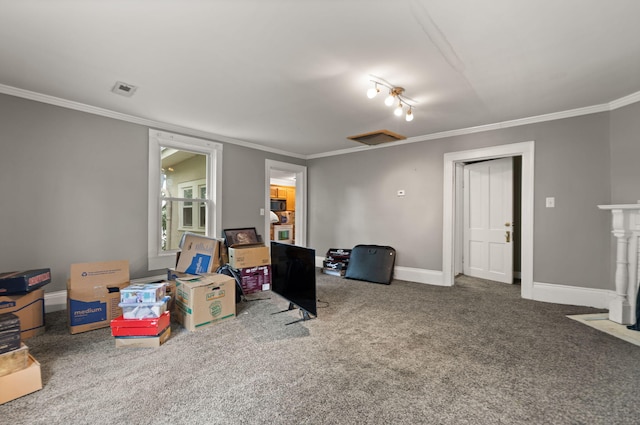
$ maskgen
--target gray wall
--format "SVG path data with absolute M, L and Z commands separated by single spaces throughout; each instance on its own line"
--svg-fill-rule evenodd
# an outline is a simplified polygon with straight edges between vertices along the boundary
M 308 161 L 308 244 L 320 255 L 330 248 L 348 248 L 360 243 L 389 244 L 398 250 L 398 265 L 433 270 L 442 270 L 442 228 L 443 154 L 450 152 L 534 140 L 535 147 L 534 281 L 612 290 L 610 271 L 611 246 L 610 217 L 596 206 L 613 202 L 631 202 L 640 199 L 640 172 L 634 161 L 640 157 L 640 103 L 616 111 L 368 151 Z M 0 209 L 0 272 L 42 267 L 52 268 L 53 282 L 46 287 L 47 292 L 64 289 L 70 263 L 129 259 L 133 278 L 158 273 L 147 271 L 147 183 L 148 127 L 0 94 L 0 195 L 3 203 Z M 265 158 L 305 165 L 305 161 L 224 143 L 222 228 L 249 227 L 263 228 L 263 217 L 258 214 L 264 203 L 264 162 Z M 554 195 L 557 208 L 546 209 L 543 198 Z M 403 199 L 395 196 L 398 189 L 407 191 Z
M 147 270 L 148 127 L 5 95 L 0 95 L 0 268 L 0 272 L 42 268 L 52 268 L 52 282 L 45 287 L 46 293 L 65 289 L 70 266 L 73 263 L 129 259 L 132 279 L 159 273 Z M 258 210 L 264 206 L 265 175 L 265 158 L 301 164 L 305 161 L 224 143 L 222 173 L 222 228 L 256 227 L 261 233 L 265 224 Z
M 611 112 L 611 203 L 616 204 L 637 203 L 640 199 L 640 167 L 638 163 L 640 159 L 640 103 L 636 103 Z
M 610 288 L 609 268 L 610 248 L 609 217 L 597 208 L 598 204 L 608 203 L 610 198 L 609 141 L 609 113 L 602 113 L 579 117 L 373 150 L 345 155 L 309 160 L 310 209 L 309 242 L 319 253 L 331 248 L 349 248 L 362 242 L 394 246 L 398 252 L 396 265 L 442 271 L 443 153 L 535 140 L 534 281 L 594 288 Z M 548 195 L 556 198 L 556 209 L 545 209 L 545 199 Z M 406 189 L 406 195 L 403 199 L 396 196 L 397 189 Z
M 264 217 L 259 215 L 259 209 L 265 207 L 264 199 L 265 193 L 265 158 L 300 165 L 306 165 L 304 160 L 272 154 L 231 144 L 225 144 L 223 154 L 222 197 L 223 195 L 222 212 L 223 228 L 255 227 L 265 240 L 269 238 L 269 235 L 264 235 Z

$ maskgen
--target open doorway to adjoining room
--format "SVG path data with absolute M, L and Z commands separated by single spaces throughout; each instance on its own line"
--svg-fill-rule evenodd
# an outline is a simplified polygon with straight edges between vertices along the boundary
M 265 175 L 265 226 L 264 235 L 275 241 L 303 246 L 306 246 L 306 186 L 307 170 L 305 166 L 269 160 L 266 160 Z
M 520 157 L 521 164 L 520 175 L 520 227 L 519 231 L 520 241 L 520 267 L 521 297 L 527 299 L 533 299 L 533 236 L 534 232 L 533 211 L 534 165 L 534 141 L 529 141 L 470 150 L 446 153 L 444 157 L 443 228 L 443 266 L 442 285 L 447 286 L 453 286 L 455 275 L 462 270 L 462 224 L 463 204 L 461 194 L 463 171 L 465 163 L 491 159 L 511 157 Z

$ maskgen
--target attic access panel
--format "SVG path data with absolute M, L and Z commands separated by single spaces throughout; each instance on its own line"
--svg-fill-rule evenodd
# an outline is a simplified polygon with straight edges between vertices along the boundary
M 371 146 L 394 141 L 403 140 L 407 137 L 387 130 L 379 130 L 371 132 L 347 137 L 347 139 L 362 143 Z

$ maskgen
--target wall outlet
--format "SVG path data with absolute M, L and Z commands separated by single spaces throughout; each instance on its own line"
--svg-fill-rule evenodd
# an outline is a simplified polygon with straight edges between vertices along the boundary
M 546 200 L 546 207 L 549 208 L 554 208 L 555 206 L 555 198 L 553 197 L 547 197 Z

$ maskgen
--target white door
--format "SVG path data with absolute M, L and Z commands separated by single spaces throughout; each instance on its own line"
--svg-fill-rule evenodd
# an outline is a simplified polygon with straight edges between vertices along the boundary
M 464 232 L 463 271 L 465 275 L 513 284 L 513 234 L 512 230 L 513 204 L 513 158 L 503 158 L 468 165 L 464 166 Z

